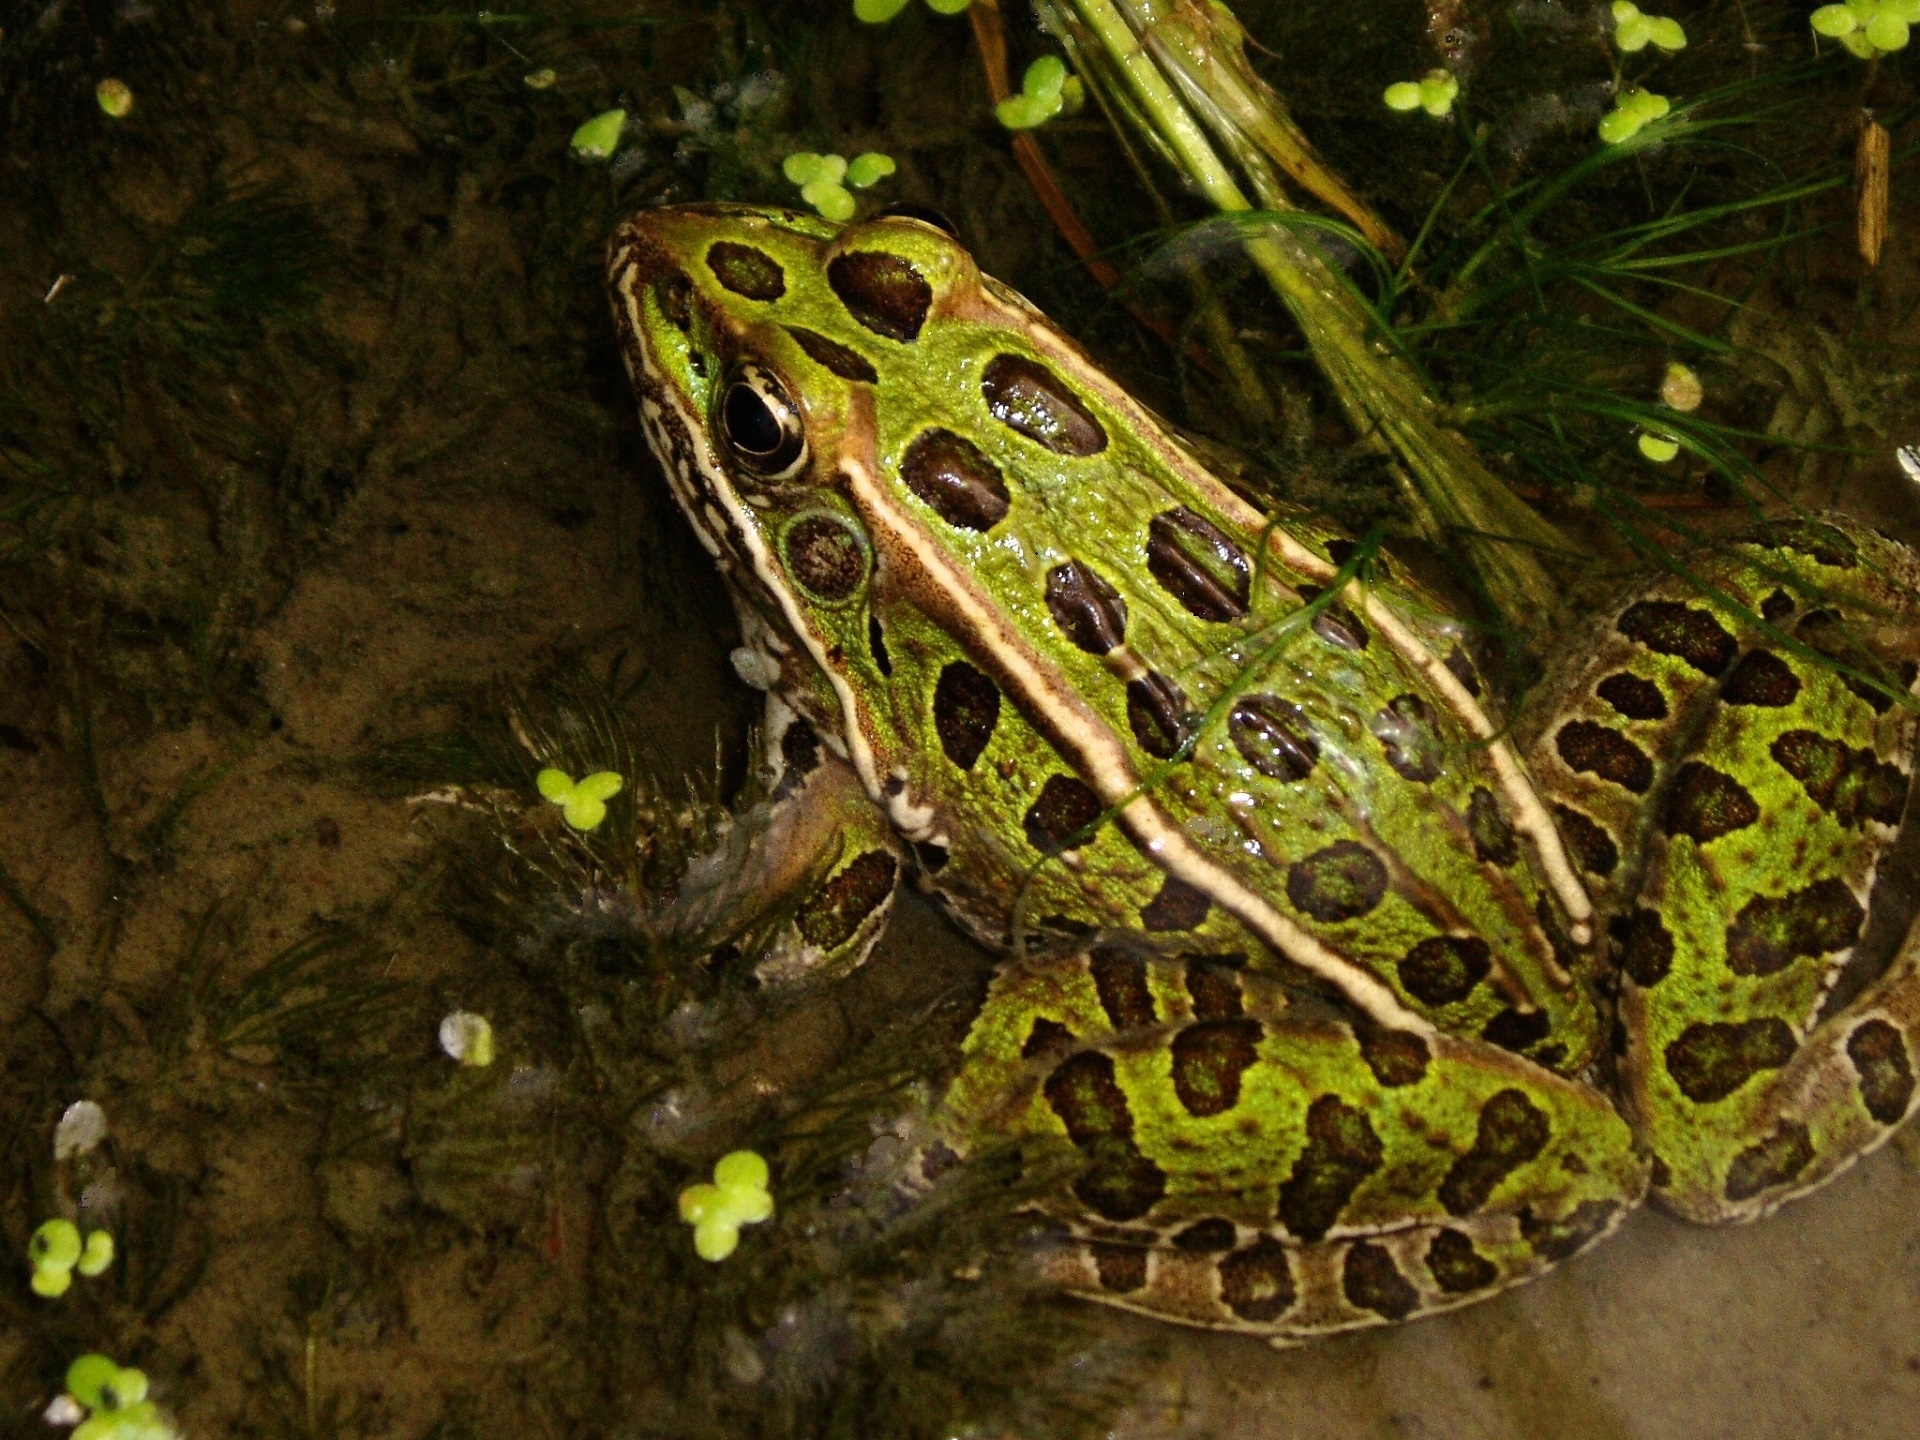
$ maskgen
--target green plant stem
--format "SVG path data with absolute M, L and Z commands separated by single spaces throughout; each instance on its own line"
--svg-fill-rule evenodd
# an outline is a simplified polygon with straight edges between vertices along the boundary
M 1569 549 L 1560 534 L 1486 469 L 1464 438 L 1442 426 L 1417 373 L 1376 338 L 1376 321 L 1322 252 L 1297 236 L 1268 227 L 1250 229 L 1243 242 L 1247 255 L 1293 316 L 1349 420 L 1360 433 L 1399 462 L 1403 485 L 1419 529 L 1434 543 L 1461 545 L 1478 580 L 1496 606 L 1510 615 L 1545 616 L 1556 609 L 1563 589 L 1550 577 L 1541 553 Z M 1130 0 L 1071 0 L 1072 10 L 1129 91 L 1133 103 L 1123 108 L 1152 126 L 1152 138 L 1216 209 L 1229 214 L 1248 214 L 1255 205 L 1120 6 Z M 1067 23 L 1056 4 L 1042 13 L 1057 30 Z M 1290 209 L 1278 195 L 1272 195 L 1268 209 Z

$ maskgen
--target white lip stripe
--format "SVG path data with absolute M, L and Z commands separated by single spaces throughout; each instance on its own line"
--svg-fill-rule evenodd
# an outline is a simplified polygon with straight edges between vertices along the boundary
M 918 527 L 901 514 L 864 465 L 848 458 L 840 466 L 866 522 L 913 556 L 925 575 L 937 586 L 971 636 L 994 658 L 1030 713 L 1040 716 L 1055 733 L 1074 736 L 1081 746 L 1078 769 L 1107 806 L 1120 806 L 1119 818 L 1148 856 L 1170 874 L 1196 888 L 1242 920 L 1285 958 L 1334 985 L 1355 1005 L 1384 1027 L 1431 1036 L 1434 1028 L 1400 1003 L 1389 987 L 1314 938 L 1228 872 L 1203 856 L 1145 794 L 1135 794 L 1140 783 L 1120 742 L 1104 724 L 1092 723 L 1059 698 L 1068 691 L 1064 678 L 1050 669 L 952 567 Z
M 757 526 L 723 474 L 703 438 L 704 427 L 681 406 L 673 386 L 655 369 L 646 345 L 637 346 L 649 386 L 679 414 L 695 462 L 709 479 L 709 497 L 725 507 L 757 576 L 780 605 L 791 633 L 798 637 L 833 688 L 843 710 L 842 728 L 849 758 L 869 796 L 877 803 L 885 803 L 881 782 L 852 688 L 828 661 L 826 649 L 814 633 L 762 541 Z M 629 267 L 616 284 L 637 335 L 643 318 L 634 283 L 637 267 Z M 686 503 L 691 486 L 683 477 L 682 507 L 696 513 Z M 660 455 L 663 468 L 673 471 L 672 456 Z
M 1457 677 L 1373 594 L 1364 594 L 1364 611 L 1392 648 L 1426 677 L 1456 715 L 1486 746 L 1500 787 L 1514 811 L 1513 824 L 1532 842 L 1548 884 L 1569 916 L 1570 939 L 1581 946 L 1591 941 L 1593 905 L 1568 856 L 1563 841 L 1512 748 Z M 1117 386 L 1104 386 L 1102 396 L 1129 419 L 1133 436 L 1154 447 L 1165 461 L 1219 509 L 1252 534 L 1260 534 L 1268 519 L 1172 443 L 1149 413 Z M 1092 364 L 1076 347 L 1048 325 L 982 292 L 985 303 L 996 306 L 1041 349 L 1070 372 L 1085 372 Z M 1272 544 L 1282 565 L 1322 581 L 1332 580 L 1338 569 L 1305 547 L 1280 526 L 1271 529 Z M 1550 973 L 1564 985 L 1571 979 L 1555 960 L 1547 958 Z

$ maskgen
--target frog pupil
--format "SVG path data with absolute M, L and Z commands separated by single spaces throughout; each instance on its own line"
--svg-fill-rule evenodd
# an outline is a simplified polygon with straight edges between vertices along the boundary
M 736 449 L 753 456 L 768 456 L 780 447 L 783 434 L 781 424 L 768 401 L 747 382 L 741 381 L 730 387 L 725 403 L 724 419 L 729 438 Z

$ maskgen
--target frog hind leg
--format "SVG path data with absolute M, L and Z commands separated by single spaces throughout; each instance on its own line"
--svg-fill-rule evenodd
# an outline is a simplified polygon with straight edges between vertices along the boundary
M 1644 1192 L 1647 1168 L 1628 1128 L 1601 1094 L 1481 1041 L 1368 1030 L 1328 1002 L 1289 995 L 1277 981 L 1203 957 L 1169 957 L 1118 940 L 1002 969 L 972 1030 L 939 1123 L 961 1153 L 974 1137 L 1064 1139 L 1080 1153 L 1072 1178 L 1042 1204 L 1066 1237 L 1041 1252 L 1047 1275 L 1073 1294 L 1168 1321 L 1261 1335 L 1279 1346 L 1456 1308 L 1533 1277 L 1612 1232 Z
M 865 791 L 851 765 L 834 753 L 813 726 L 771 694 L 763 733 L 766 737 L 764 787 L 768 795 L 759 814 L 729 838 L 738 852 L 714 857 L 730 883 L 715 896 L 731 915 L 749 918 L 749 928 L 769 915 L 776 920 L 754 972 L 764 984 L 843 974 L 865 962 L 889 920 L 905 857 L 903 843 Z
M 1915 719 L 1908 701 L 1920 648 L 1919 563 L 1902 546 L 1840 525 L 1799 522 L 1767 528 L 1692 567 L 1701 585 L 1665 580 L 1610 614 L 1558 696 L 1530 758 L 1602 902 L 1619 977 L 1618 1082 L 1623 1107 L 1654 1160 L 1654 1197 L 1667 1208 L 1702 1223 L 1755 1219 L 1824 1182 L 1886 1138 L 1913 1109 L 1920 1050 L 1920 934 L 1865 986 L 1854 950 L 1866 926 L 1876 870 L 1907 808 Z

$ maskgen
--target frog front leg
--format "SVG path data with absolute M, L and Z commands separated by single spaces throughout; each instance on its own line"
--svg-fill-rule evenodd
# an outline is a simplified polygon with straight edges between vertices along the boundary
M 993 984 L 938 1122 L 949 1145 L 963 1153 L 987 1140 L 1063 1136 L 1082 1156 L 1069 1188 L 1045 1204 L 1075 1238 L 1044 1253 L 1050 1277 L 1087 1298 L 1182 1323 L 1261 1334 L 1279 1345 L 1454 1308 L 1535 1276 L 1610 1232 L 1643 1194 L 1648 1169 L 1629 1129 L 1599 1093 L 1481 1041 L 1367 1029 L 1325 1002 L 1293 999 L 1273 979 L 1215 960 L 1167 957 L 1122 940 L 1004 968 Z
M 865 962 L 892 912 L 904 847 L 883 813 L 869 798 L 852 766 L 833 752 L 810 723 L 770 693 L 764 730 L 766 807 L 747 854 L 733 862 L 740 867 L 727 894 L 732 913 L 745 917 L 781 916 L 755 974 L 765 983 L 843 974 Z
M 1913 656 L 1920 651 L 1919 568 L 1910 552 L 1867 532 L 1805 523 L 1775 527 L 1692 566 L 1698 585 L 1665 581 L 1608 615 L 1534 748 L 1535 766 L 1597 888 L 1607 887 L 1619 984 L 1620 1086 L 1625 1110 L 1654 1158 L 1654 1193 L 1668 1208 L 1700 1222 L 1754 1219 L 1824 1182 L 1886 1138 L 1914 1107 L 1920 1040 L 1920 935 L 1912 936 L 1890 967 L 1863 988 L 1853 951 L 1864 930 L 1877 867 L 1906 810 L 1914 743 Z

